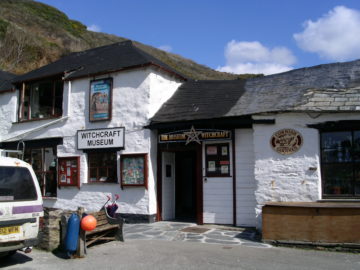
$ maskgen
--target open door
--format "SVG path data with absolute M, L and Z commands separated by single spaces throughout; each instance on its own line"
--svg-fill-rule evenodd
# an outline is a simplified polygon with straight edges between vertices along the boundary
M 163 152 L 162 155 L 162 220 L 175 220 L 175 153 L 171 152 Z

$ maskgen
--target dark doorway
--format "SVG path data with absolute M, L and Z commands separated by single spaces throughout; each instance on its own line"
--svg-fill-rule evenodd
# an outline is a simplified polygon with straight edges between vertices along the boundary
M 175 154 L 175 216 L 176 220 L 189 221 L 196 221 L 197 206 L 196 205 L 196 151 L 180 151 Z

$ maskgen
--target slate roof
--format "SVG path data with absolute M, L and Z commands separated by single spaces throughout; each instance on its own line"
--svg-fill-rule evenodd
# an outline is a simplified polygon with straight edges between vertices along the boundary
M 271 112 L 309 111 L 324 111 L 333 112 L 360 111 L 360 60 L 349 62 L 328 64 L 294 70 L 283 73 L 249 79 L 245 81 L 238 80 L 225 82 L 213 81 L 205 81 L 185 82 L 177 91 L 160 109 L 151 120 L 151 124 L 181 121 L 217 118 L 240 116 Z
M 156 58 L 138 48 L 130 41 L 125 41 L 123 42 L 116 43 L 79 52 L 72 53 L 54 62 L 40 68 L 19 76 L 14 81 L 14 83 L 27 81 L 54 76 L 65 75 L 65 79 L 72 79 L 80 77 L 92 76 L 98 74 L 119 71 L 128 68 L 138 67 L 150 65 L 154 65 L 163 69 L 181 78 L 185 78 L 184 76 Z
M 13 85 L 11 83 L 12 79 L 13 79 L 17 76 L 14 74 L 3 71 L 0 70 L 0 93 L 3 92 L 13 89 Z

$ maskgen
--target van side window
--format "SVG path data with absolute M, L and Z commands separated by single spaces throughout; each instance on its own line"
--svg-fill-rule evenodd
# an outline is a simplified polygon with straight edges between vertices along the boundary
M 30 171 L 26 168 L 22 167 L 0 166 L 0 201 L 10 201 L 33 200 L 37 200 L 37 194 L 36 190 Z

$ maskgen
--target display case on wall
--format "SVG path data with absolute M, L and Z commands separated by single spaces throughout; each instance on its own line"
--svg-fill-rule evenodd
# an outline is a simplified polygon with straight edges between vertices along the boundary
M 79 188 L 80 188 L 80 157 L 60 157 L 62 158 L 58 158 L 58 183 L 59 187 L 66 186 L 75 186 Z
M 143 186 L 147 189 L 147 179 L 148 175 L 147 168 L 147 154 L 122 154 L 120 160 L 121 182 L 121 188 L 139 186 Z

